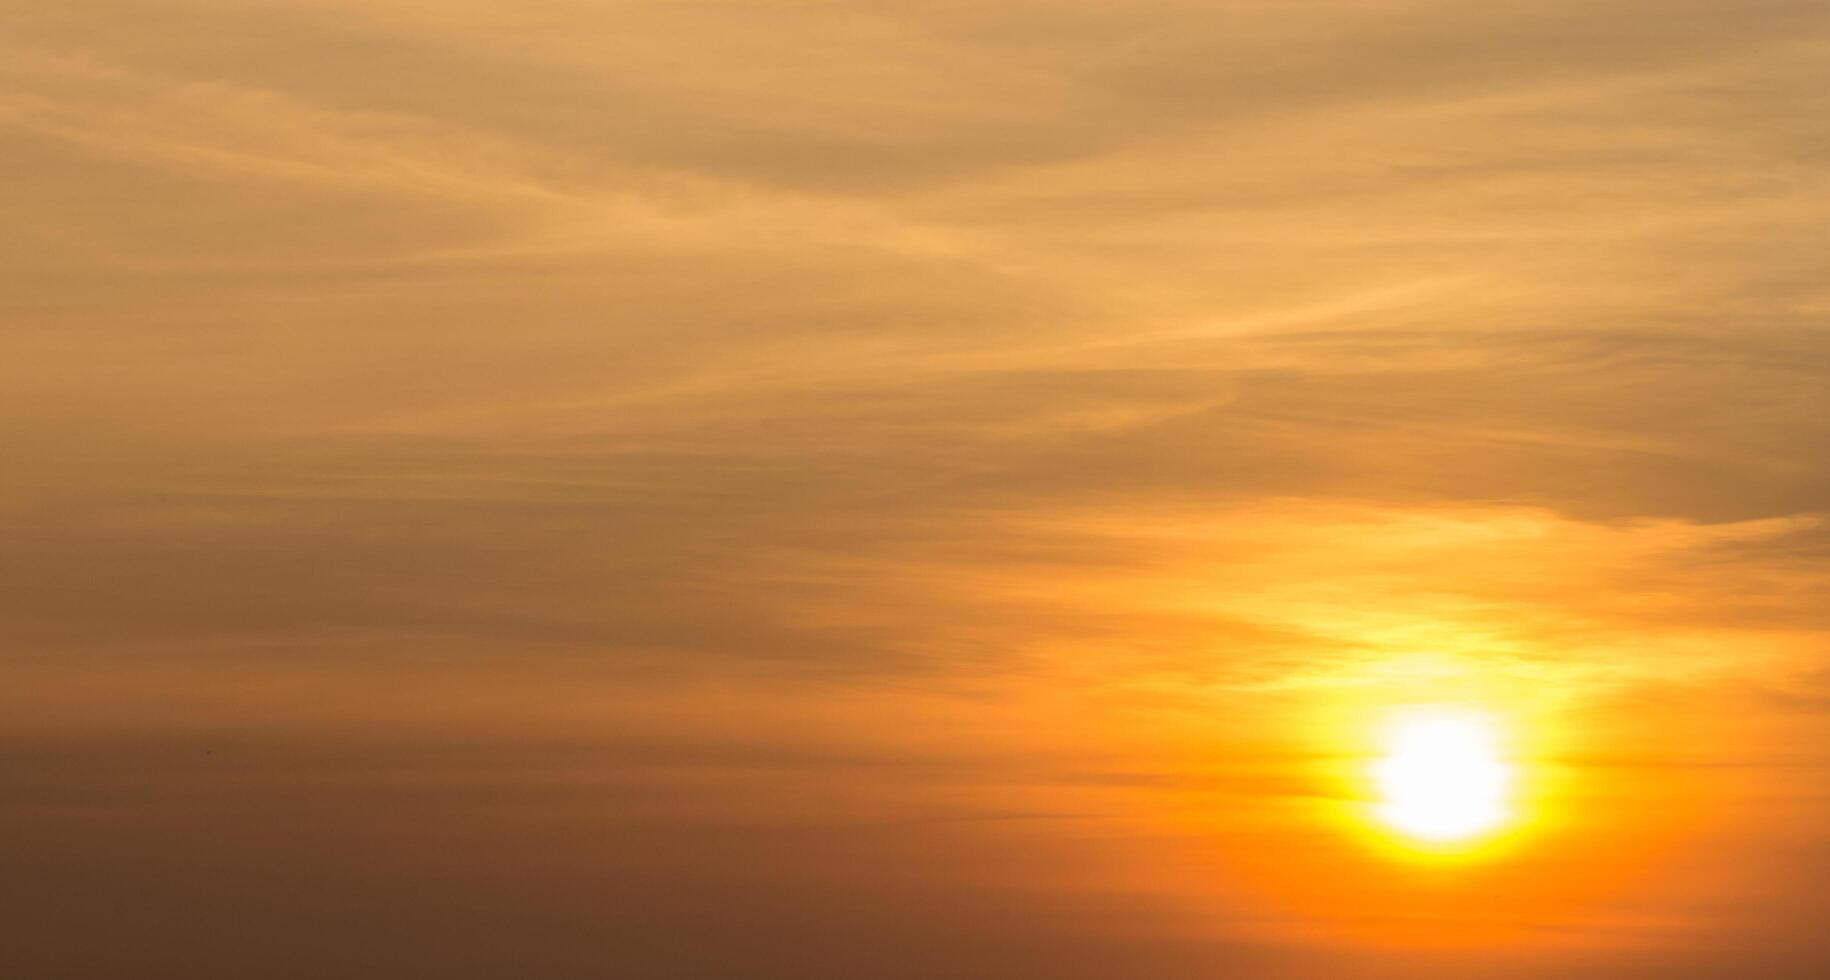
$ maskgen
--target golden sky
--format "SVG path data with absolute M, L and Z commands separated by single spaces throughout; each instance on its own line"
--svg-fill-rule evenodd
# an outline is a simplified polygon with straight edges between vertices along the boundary
M 1246 980 L 1800 980 L 1830 973 L 1830 452 L 1830 6 L 1819 0 L 440 0 L 0 0 L 0 920 L 0 976 L 54 977 L 840 980 L 1230 978 Z M 1491 778 L 1493 812 L 1442 842 L 1392 814 Z

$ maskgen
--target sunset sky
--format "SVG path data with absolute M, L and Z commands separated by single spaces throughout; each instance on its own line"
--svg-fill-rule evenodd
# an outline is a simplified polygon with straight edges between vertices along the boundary
M 1721 980 L 1806 980 L 1830 970 L 1830 2 L 1769 0 L 0 0 L 0 976 L 22 980 Z

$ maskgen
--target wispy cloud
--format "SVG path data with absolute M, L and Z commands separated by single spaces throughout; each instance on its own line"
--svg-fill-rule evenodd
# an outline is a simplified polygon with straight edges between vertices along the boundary
M 313 0 L 73 0 L 1 6 L 0 229 L 0 754 L 24 773 L 0 795 L 0 858 L 23 856 L 55 901 L 4 905 L 62 944 L 123 891 L 218 908 L 311 877 L 215 961 L 175 917 L 123 932 L 90 965 L 245 977 L 305 921 L 332 921 L 344 946 L 437 892 L 389 962 L 424 966 L 428 935 L 504 935 L 500 950 L 436 961 L 443 975 L 842 976 L 1104 978 L 1240 971 L 1272 979 L 1505 975 L 1478 951 L 1374 949 L 1355 928 L 1514 934 L 1541 976 L 1667 976 L 1669 949 L 1774 950 L 1773 976 L 1825 960 L 1809 928 L 1761 910 L 1820 909 L 1804 866 L 1758 865 L 1770 837 L 1815 855 L 1822 718 L 1830 350 L 1825 330 L 1826 7 L 1807 0 L 1092 2 L 897 3 Z M 1499 865 L 1425 898 L 1328 823 L 1356 792 L 1317 774 L 1354 754 L 1343 716 L 1426 697 L 1490 701 L 1544 722 L 1590 823 L 1556 860 Z M 1601 758 L 1640 760 L 1605 787 L 1580 771 Z M 360 975 L 327 952 L 299 975 Z M 1642 835 L 1625 816 L 1657 810 L 1670 826 Z M 49 938 L 16 973 L 50 974 Z M 348 873 L 371 904 L 344 916 Z M 199 859 L 221 876 L 173 885 Z

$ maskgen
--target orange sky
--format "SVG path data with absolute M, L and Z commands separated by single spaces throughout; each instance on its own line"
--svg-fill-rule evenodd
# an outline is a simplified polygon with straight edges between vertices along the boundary
M 1816 0 L 907 0 L 443 0 L 0 0 L 0 861 L 3 977 L 490 978 L 1498 980 L 1792 980 L 1830 973 L 1830 751 L 1830 169 L 1830 7 Z M 1435 851 L 1378 821 L 1380 727 L 1422 705 L 1490 720 L 1513 782 L 1505 827 Z

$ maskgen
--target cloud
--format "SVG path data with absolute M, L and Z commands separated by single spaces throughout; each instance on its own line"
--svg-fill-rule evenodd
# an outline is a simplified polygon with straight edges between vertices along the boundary
M 1800 867 L 1729 868 L 1776 834 L 1811 856 L 1820 719 L 1830 348 L 1824 334 L 1823 5 L 1802 0 L 1559 2 L 723 3 L 269 0 L 75 1 L 7 8 L 0 129 L 7 169 L 0 297 L 0 750 L 24 775 L 0 794 L 1 850 L 29 866 L 25 976 L 100 928 L 88 966 L 238 977 L 285 948 L 298 975 L 361 975 L 354 951 L 382 949 L 385 973 L 692 976 L 1191 975 L 1233 969 L 1268 978 L 1504 975 L 1494 956 L 1368 947 L 1358 926 L 1498 934 L 1569 976 L 1657 976 L 1692 928 L 1730 955 L 1775 942 L 1774 972 L 1822 958 L 1801 926 L 1762 932 L 1763 909 L 1812 906 Z M 1541 727 L 1590 821 L 1557 850 L 1423 896 L 1341 830 L 1357 718 L 1393 701 L 1486 699 Z M 215 945 L 179 912 L 97 919 L 126 892 L 226 916 L 245 944 Z M 1579 778 L 1594 759 L 1639 760 L 1602 788 Z M 191 741 L 249 749 L 226 766 L 194 756 Z

